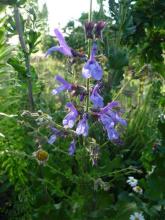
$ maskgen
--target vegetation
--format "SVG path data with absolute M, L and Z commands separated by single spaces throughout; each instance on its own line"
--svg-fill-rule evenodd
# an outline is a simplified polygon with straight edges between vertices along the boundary
M 47 19 L 48 13 L 46 5 L 39 11 L 37 0 L 0 0 L 0 143 L 0 219 L 7 220 L 52 220 L 56 219 L 63 220 L 126 220 L 130 219 L 161 220 L 165 219 L 165 178 L 164 174 L 165 162 L 165 79 L 164 69 L 165 27 L 164 0 L 151 1 L 147 0 L 98 0 L 100 8 L 99 12 L 92 11 L 92 7 L 80 16 L 78 26 L 71 20 L 63 29 L 69 52 L 54 51 L 48 49 L 59 44 L 58 31 L 56 29 L 56 38 L 49 35 L 48 23 Z M 115 113 L 115 117 L 110 117 L 112 121 L 101 123 L 101 116 L 103 107 L 100 103 L 92 102 L 90 97 L 94 90 L 96 84 L 99 88 L 97 92 L 104 99 L 104 107 L 111 103 L 121 103 L 108 111 Z M 73 103 L 77 110 L 76 126 L 69 129 L 61 125 L 68 112 L 65 107 L 68 102 Z M 90 69 L 91 63 L 97 66 L 94 76 L 88 79 L 82 77 L 83 68 Z M 76 128 L 83 119 L 89 124 L 89 133 L 85 123 L 86 135 L 83 131 L 80 135 Z M 57 80 L 57 74 L 64 78 L 70 85 L 64 83 L 64 91 L 59 93 L 58 88 L 60 80 Z M 97 28 L 100 21 L 105 22 L 98 35 Z M 13 38 L 17 37 L 19 42 L 16 46 L 10 43 Z M 97 80 L 95 74 L 103 71 L 103 76 Z M 89 62 L 91 49 L 94 54 L 93 61 Z M 97 42 L 98 53 L 95 54 L 95 44 L 93 40 Z M 112 129 L 113 136 L 109 133 L 112 127 L 117 130 Z M 128 126 L 120 126 L 126 122 Z M 95 108 L 93 104 L 101 105 Z M 46 50 L 49 55 L 45 58 Z M 84 98 L 82 103 L 79 97 Z M 93 39 L 89 39 L 90 33 Z M 116 125 L 110 127 L 111 123 Z M 87 33 L 87 26 L 90 32 Z M 67 45 L 62 45 L 66 49 Z

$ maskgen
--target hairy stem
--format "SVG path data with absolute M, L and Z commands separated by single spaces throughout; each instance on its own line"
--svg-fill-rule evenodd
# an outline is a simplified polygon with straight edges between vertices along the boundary
M 16 25 L 16 29 L 18 33 L 19 37 L 20 44 L 24 54 L 26 70 L 27 81 L 28 89 L 28 94 L 30 110 L 33 111 L 34 111 L 34 102 L 33 98 L 32 83 L 30 67 L 30 57 L 28 51 L 28 49 L 25 42 L 23 34 L 23 30 L 18 7 L 15 6 L 14 9 L 14 16 Z

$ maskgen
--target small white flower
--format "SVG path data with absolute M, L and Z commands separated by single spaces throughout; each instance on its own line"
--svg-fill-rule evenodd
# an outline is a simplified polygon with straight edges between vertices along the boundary
M 134 214 L 130 215 L 130 216 L 129 220 L 145 220 L 144 215 L 143 217 L 142 212 L 135 212 Z
M 133 191 L 137 193 L 142 194 L 143 193 L 143 189 L 139 186 L 135 186 L 134 188 L 133 186 Z
M 131 176 L 129 177 L 128 178 L 127 182 L 131 187 L 135 187 L 137 185 L 138 181 L 138 180 Z

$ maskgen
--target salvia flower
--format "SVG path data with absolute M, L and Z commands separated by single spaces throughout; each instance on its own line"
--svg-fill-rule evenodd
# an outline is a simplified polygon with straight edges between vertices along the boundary
M 86 38 L 89 39 L 93 39 L 93 31 L 95 23 L 91 21 L 90 22 L 86 21 L 88 22 L 85 22 L 85 30 Z
M 76 148 L 76 143 L 74 139 L 70 144 L 68 151 L 69 151 L 69 155 L 72 156 L 74 155 Z
M 102 21 L 98 21 L 100 22 L 97 22 L 95 29 L 95 37 L 97 38 L 101 38 L 102 40 L 102 32 L 106 24 L 106 22 Z
M 96 86 L 94 88 L 90 97 L 90 99 L 94 106 L 94 108 L 102 108 L 104 106 L 103 97 L 100 96 L 98 92 L 99 88 L 99 86 L 97 83 Z
M 72 84 L 68 83 L 65 79 L 62 79 L 64 78 L 58 75 L 56 75 L 55 78 L 56 81 L 62 85 L 58 87 L 57 88 L 52 90 L 52 94 L 54 95 L 58 94 L 63 91 L 66 90 L 70 91 L 72 87 Z
M 51 146 L 54 142 L 55 142 L 57 138 L 60 134 L 60 131 L 54 127 L 51 127 L 52 133 L 53 134 L 49 137 L 48 142 Z
M 78 112 L 72 103 L 68 103 L 67 102 L 66 107 L 68 107 L 70 111 L 65 117 L 63 120 L 63 124 L 64 128 L 72 128 L 74 125 L 78 116 Z
M 119 139 L 119 135 L 117 131 L 115 129 L 115 124 L 113 120 L 109 116 L 105 114 L 101 114 L 100 116 L 100 120 L 102 123 L 107 132 L 109 140 L 114 141 L 114 140 L 118 140 Z
M 116 109 L 119 108 L 119 103 L 114 101 L 112 102 L 107 104 L 107 106 L 106 106 L 100 110 L 99 117 L 99 119 L 103 125 L 107 132 L 109 140 L 114 141 L 118 140 L 119 138 L 119 133 L 116 131 L 115 126 L 119 123 L 124 126 L 128 125 L 127 124 L 126 121 L 119 116 L 120 112 Z
M 46 56 L 50 55 L 52 52 L 57 51 L 61 53 L 66 56 L 72 57 L 72 50 L 68 45 L 65 40 L 61 32 L 57 29 L 54 30 L 54 31 L 57 39 L 59 43 L 59 46 L 56 46 L 52 47 L 49 49 L 48 50 L 46 53 Z
M 88 134 L 88 132 L 89 128 L 87 119 L 87 115 L 86 112 L 83 116 L 83 117 L 79 122 L 76 129 L 76 134 L 79 135 L 87 136 Z
M 142 212 L 135 212 L 134 214 L 130 215 L 130 218 L 128 219 L 133 220 L 145 220 L 144 216 L 143 216 Z
M 97 62 L 95 58 L 97 50 L 97 46 L 96 42 L 94 42 L 92 47 L 91 54 L 89 59 L 83 67 L 82 72 L 83 77 L 85 78 L 89 78 L 93 77 L 96 80 L 101 80 L 103 73 L 103 71 L 101 67 L 98 62 Z
M 127 182 L 131 187 L 136 187 L 138 183 L 138 180 L 131 176 L 129 176 Z

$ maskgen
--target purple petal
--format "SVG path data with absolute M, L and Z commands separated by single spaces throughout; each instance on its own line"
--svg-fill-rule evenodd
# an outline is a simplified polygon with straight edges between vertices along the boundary
M 115 140 L 119 139 L 119 135 L 117 131 L 115 129 L 111 128 L 107 128 L 107 131 L 109 140 L 112 140 L 110 141 Z
M 70 109 L 70 111 L 72 111 L 76 114 L 77 114 L 78 117 L 78 113 L 77 110 L 74 105 L 70 102 L 66 104 L 66 107 Z
M 110 102 L 112 103 L 108 103 L 104 108 L 102 108 L 99 114 L 99 118 L 103 125 L 107 131 L 108 137 L 112 142 L 119 140 L 119 133 L 115 130 L 115 126 L 119 123 L 124 126 L 128 125 L 127 124 L 126 121 L 122 118 L 120 116 L 121 110 L 120 112 L 117 108 L 116 110 L 115 107 L 119 107 L 120 106 L 118 102 Z
M 120 106 L 119 102 L 115 101 L 111 101 L 113 102 L 108 103 L 105 107 L 101 109 L 101 113 L 105 113 L 112 109 L 112 108 L 119 107 Z
M 65 87 L 69 89 L 69 87 L 70 89 L 72 85 L 65 80 L 64 78 L 59 75 L 56 75 L 55 78 L 55 80 L 64 85 L 65 85 Z
M 97 45 L 95 41 L 92 46 L 90 58 L 90 61 L 95 61 L 95 57 L 97 52 Z
M 100 114 L 100 119 L 105 128 L 107 127 L 110 128 L 114 128 L 115 124 L 113 120 L 107 115 L 106 114 L 102 114 L 101 116 Z
M 49 48 L 46 53 L 45 55 L 46 57 L 51 54 L 51 53 L 55 51 L 59 51 L 59 47 L 58 46 L 54 46 L 54 47 Z
M 91 77 L 91 73 L 89 65 L 90 65 L 89 62 L 89 60 L 84 66 L 82 70 L 82 74 L 85 79 L 86 77 L 86 79 Z
M 57 29 L 54 30 L 57 40 L 58 39 L 60 46 L 61 50 L 60 48 L 61 51 L 58 51 L 65 55 L 70 56 L 72 56 L 71 48 L 69 47 L 64 38 L 61 32 Z
M 108 104 L 107 106 L 109 106 L 107 107 L 111 109 L 116 107 L 120 107 L 120 106 L 119 102 L 115 101 L 113 101 L 109 103 Z
M 92 77 L 96 80 L 101 80 L 103 73 L 101 66 L 98 64 L 99 63 L 95 61 L 90 67 L 91 71 L 91 73 Z
M 52 94 L 54 95 L 58 94 L 63 91 L 65 90 L 65 86 L 63 85 L 59 87 L 57 87 L 57 88 L 52 90 Z
M 88 135 L 89 126 L 88 125 L 87 118 L 86 114 L 84 114 L 83 119 L 79 121 L 78 125 L 77 126 L 76 131 L 77 135 L 81 135 L 86 136 Z
M 78 114 L 77 110 L 76 109 L 72 103 L 67 103 L 66 106 L 67 107 L 70 109 L 70 113 L 67 114 L 63 120 L 63 124 L 64 128 L 69 128 L 67 127 L 71 128 L 73 127 L 76 121 Z
M 91 76 L 96 80 L 101 80 L 103 73 L 101 66 L 97 63 L 99 62 L 93 61 L 87 61 L 87 62 L 84 66 L 82 70 L 82 74 L 84 78 L 90 78 Z
M 52 52 L 57 51 L 61 53 L 66 56 L 72 56 L 71 50 L 69 48 L 61 46 L 55 46 L 53 47 L 48 49 L 45 56 L 46 56 L 46 57 L 52 53 Z
M 51 131 L 56 134 L 59 134 L 60 132 L 57 128 L 53 127 L 51 127 Z
M 63 55 L 72 57 L 71 49 L 67 47 L 62 47 L 64 46 L 58 48 L 60 49 L 58 51 L 63 54 Z
M 48 140 L 48 143 L 52 145 L 56 140 L 57 137 L 54 133 L 53 136 L 52 134 Z
M 60 29 L 55 28 L 54 31 L 55 34 L 57 39 L 58 39 L 60 45 L 62 46 L 66 46 L 67 44 L 62 34 L 59 30 Z
M 76 121 L 77 116 L 73 113 L 75 112 L 71 112 L 67 114 L 63 120 L 63 124 L 64 128 L 69 128 L 67 127 L 72 128 L 73 128 L 74 125 Z
M 73 56 L 72 53 L 71 49 L 67 44 L 61 32 L 57 29 L 54 30 L 54 31 L 57 38 L 59 42 L 60 46 L 55 46 L 47 50 L 49 51 L 46 52 L 46 56 L 50 55 L 52 52 L 57 51 L 65 55 L 66 56 Z
M 55 81 L 56 79 L 59 83 L 63 84 L 62 85 L 52 91 L 52 94 L 55 95 L 60 93 L 61 91 L 66 90 L 71 90 L 72 86 L 73 85 L 69 83 L 60 76 L 58 75 L 56 76 L 55 77 Z
M 115 113 L 111 111 L 112 112 L 107 113 L 113 118 L 113 120 L 117 122 L 115 123 L 119 123 L 124 126 L 128 126 L 127 125 L 126 121 L 119 116 L 117 112 Z
M 92 47 L 91 52 L 90 58 L 84 66 L 82 70 L 82 74 L 84 78 L 88 78 L 92 77 L 96 80 L 101 80 L 103 73 L 102 69 L 98 62 L 96 62 L 95 57 L 95 56 L 97 52 L 97 46 L 96 42 L 94 42 Z
M 115 129 L 114 130 L 115 123 L 110 116 L 109 116 L 105 114 L 101 114 L 100 116 L 100 120 L 102 123 L 107 132 L 109 140 L 115 140 L 119 138 L 119 135 Z
M 70 145 L 68 151 L 69 151 L 69 155 L 72 156 L 74 155 L 76 149 L 76 145 L 75 140 L 73 140 Z
M 90 97 L 90 99 L 93 104 L 95 108 L 102 108 L 104 106 L 103 97 L 100 96 L 97 90 L 99 89 L 99 87 L 97 84 L 94 88 Z

